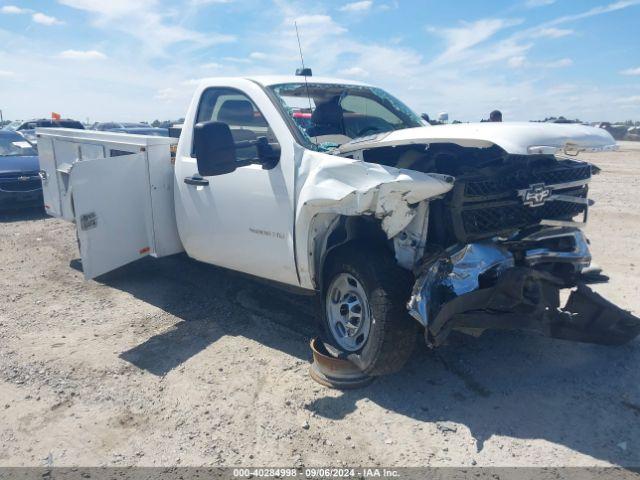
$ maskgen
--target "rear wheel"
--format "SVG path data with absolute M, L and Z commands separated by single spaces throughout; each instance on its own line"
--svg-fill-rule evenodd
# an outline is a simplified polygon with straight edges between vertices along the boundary
M 406 363 L 414 347 L 418 326 L 407 312 L 406 306 L 412 282 L 412 274 L 398 267 L 391 253 L 382 248 L 366 248 L 356 244 L 344 246 L 330 259 L 325 271 L 325 280 L 322 295 L 322 325 L 327 346 L 332 354 L 352 361 L 363 372 L 370 375 L 382 375 L 396 372 Z

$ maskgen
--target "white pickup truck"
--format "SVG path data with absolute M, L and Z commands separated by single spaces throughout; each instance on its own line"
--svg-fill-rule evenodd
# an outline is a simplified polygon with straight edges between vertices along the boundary
M 430 347 L 441 345 L 453 329 L 475 335 L 487 329 L 522 329 L 557 338 L 620 345 L 640 334 L 640 320 L 598 296 L 584 284 L 595 278 L 587 241 L 581 230 L 589 209 L 588 186 L 596 167 L 575 158 L 581 152 L 614 150 L 616 142 L 606 131 L 585 126 L 536 123 L 492 123 L 428 126 L 404 104 L 381 89 L 355 82 L 311 77 L 208 78 L 195 92 L 176 148 L 176 139 L 64 129 L 40 129 L 37 133 L 46 212 L 76 223 L 84 275 L 91 279 L 147 255 L 160 257 L 184 251 L 197 260 L 244 273 L 321 297 L 323 339 L 332 354 L 351 359 L 365 374 L 380 375 L 398 370 L 409 357 L 420 329 Z M 566 306 L 560 307 L 559 290 L 574 288 Z

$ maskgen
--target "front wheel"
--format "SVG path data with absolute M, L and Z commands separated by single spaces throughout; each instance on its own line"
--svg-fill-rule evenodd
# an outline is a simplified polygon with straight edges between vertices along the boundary
M 409 315 L 406 308 L 412 282 L 411 274 L 397 266 L 394 258 L 387 250 L 362 248 L 354 244 L 342 248 L 330 261 L 325 269 L 325 280 L 322 295 L 322 326 L 327 347 L 334 355 L 349 359 L 363 372 L 370 375 L 383 375 L 396 372 L 406 363 L 414 347 L 418 325 Z

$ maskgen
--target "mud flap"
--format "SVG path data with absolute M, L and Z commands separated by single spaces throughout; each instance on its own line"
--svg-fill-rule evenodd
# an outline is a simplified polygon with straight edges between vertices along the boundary
M 426 331 L 427 341 L 432 346 L 442 345 L 452 330 L 479 330 L 494 329 L 531 331 L 552 338 L 607 345 L 620 345 L 630 341 L 640 334 L 640 319 L 614 305 L 584 285 L 580 285 L 571 295 L 566 305 L 560 309 L 559 294 L 564 282 L 548 273 L 527 268 L 516 267 L 508 270 L 501 276 L 495 286 L 474 291 L 460 296 L 443 305 Z

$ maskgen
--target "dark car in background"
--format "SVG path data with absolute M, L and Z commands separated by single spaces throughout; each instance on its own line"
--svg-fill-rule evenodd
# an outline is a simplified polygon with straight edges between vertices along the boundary
M 84 129 L 84 127 L 82 123 L 76 120 L 68 119 L 33 119 L 35 120 L 24 121 L 21 125 L 16 128 L 16 131 L 33 130 L 37 128 L 61 128 Z
M 16 128 L 16 131 L 28 140 L 34 145 L 37 143 L 37 139 L 35 131 L 36 128 L 60 128 L 85 129 L 82 123 L 78 121 L 70 119 L 35 119 L 33 120 L 26 121 Z
M 18 133 L 9 131 L 0 131 L 0 209 L 13 209 L 23 207 L 43 206 L 42 186 L 39 171 L 39 161 L 35 147 Z
M 15 120 L 17 121 L 13 121 L 5 125 L 2 129 L 2 130 L 15 131 L 21 124 L 22 126 L 23 121 L 19 120 Z
M 608 122 L 601 122 L 598 126 L 608 132 L 613 136 L 615 140 L 625 140 L 625 136 L 627 135 L 629 127 L 623 124 L 612 124 Z
M 150 128 L 150 125 L 141 122 L 139 123 L 108 122 L 107 122 L 97 122 L 93 124 L 91 129 L 101 131 L 113 131 L 134 128 Z
M 169 129 L 165 128 L 158 128 L 146 126 L 147 127 L 127 128 L 121 128 L 108 130 L 115 133 L 126 133 L 131 134 L 152 136 L 169 137 Z

